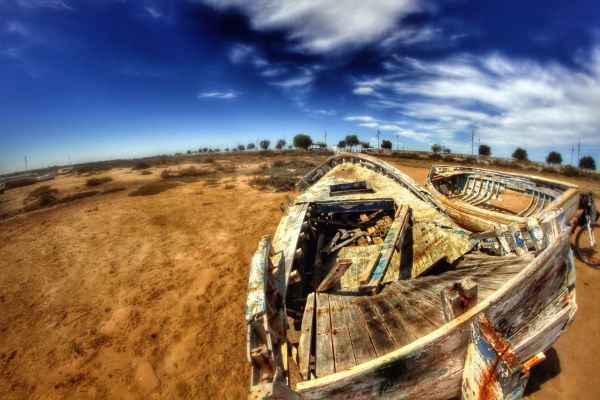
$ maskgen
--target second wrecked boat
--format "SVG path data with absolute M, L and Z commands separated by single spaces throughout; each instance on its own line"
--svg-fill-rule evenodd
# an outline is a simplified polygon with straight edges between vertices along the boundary
M 505 234 L 475 235 L 455 225 L 435 199 L 399 170 L 367 155 L 337 154 L 311 172 L 298 185 L 301 194 L 287 208 L 272 240 L 264 236 L 252 260 L 246 313 L 248 361 L 252 364 L 250 398 L 292 399 L 351 398 L 441 399 L 461 396 L 470 400 L 484 393 L 490 398 L 521 397 L 530 367 L 544 358 L 542 354 L 568 326 L 575 312 L 574 268 L 564 216 L 559 209 L 547 214 L 545 219 Z M 524 228 L 531 240 L 523 241 Z
M 543 219 L 545 214 L 558 209 L 562 210 L 567 221 L 573 217 L 580 204 L 580 193 L 576 185 L 544 178 L 470 167 L 439 165 L 434 165 L 427 176 L 427 187 L 434 196 L 443 206 L 446 212 L 456 221 L 471 230 L 479 232 L 493 230 L 499 226 L 515 224 L 525 227 L 529 218 Z

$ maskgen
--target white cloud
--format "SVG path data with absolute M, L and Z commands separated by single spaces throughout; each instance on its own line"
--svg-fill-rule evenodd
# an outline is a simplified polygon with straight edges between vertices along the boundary
M 197 97 L 200 99 L 233 99 L 239 96 L 241 93 L 234 91 L 205 91 L 207 92 L 203 92 L 199 93 Z
M 391 130 L 408 137 L 421 138 L 426 141 L 439 140 L 453 147 L 467 146 L 459 138 L 459 134 L 467 135 L 473 127 L 481 137 L 481 141 L 507 151 L 517 146 L 536 148 L 552 146 L 567 146 L 581 138 L 583 143 L 600 144 L 600 49 L 591 52 L 586 59 L 585 69 L 578 71 L 553 63 L 546 64 L 530 61 L 514 60 L 498 54 L 481 57 L 461 55 L 435 62 L 399 58 L 394 62 L 388 62 L 387 68 L 391 74 L 371 79 L 376 85 L 356 82 L 355 92 L 363 87 L 376 88 L 366 100 L 367 105 L 374 108 L 394 110 L 402 117 L 393 124 L 378 126 L 382 130 Z
M 407 15 L 420 9 L 419 1 L 415 0 L 379 0 L 375 1 L 353 0 L 341 0 L 333 2 L 328 0 L 204 0 L 204 2 L 218 9 L 237 8 L 249 16 L 252 28 L 263 31 L 285 29 L 289 32 L 288 38 L 297 44 L 297 49 L 313 53 L 325 53 L 331 51 L 362 46 L 377 41 L 396 28 L 397 22 Z
M 354 93 L 360 95 L 367 95 L 372 94 L 374 93 L 374 89 L 372 87 L 366 86 L 359 86 L 359 87 L 354 89 L 353 92 Z
M 373 117 L 369 116 L 349 116 L 344 118 L 344 120 L 348 121 L 352 121 L 369 122 L 374 122 L 376 121 Z

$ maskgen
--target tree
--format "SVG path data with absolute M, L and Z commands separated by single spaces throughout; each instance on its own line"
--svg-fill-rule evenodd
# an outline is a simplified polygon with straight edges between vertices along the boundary
M 239 151 L 243 151 L 245 150 L 245 146 L 242 144 L 241 144 L 237 146 L 237 148 Z
M 251 150 L 256 148 L 255 144 L 253 143 L 249 143 L 246 147 L 246 149 Z
M 449 154 L 451 153 L 451 149 L 450 149 L 446 147 L 442 147 L 441 152 L 444 154 Z
M 549 164 L 562 164 L 562 157 L 560 153 L 554 151 L 550 151 L 546 158 L 546 162 Z
M 528 159 L 528 155 L 526 150 L 522 148 L 519 147 L 513 152 L 512 157 L 514 159 L 520 161 L 527 161 Z
M 187 155 L 191 155 L 192 153 L 192 151 L 191 150 L 187 150 L 186 154 L 187 152 Z
M 371 145 L 367 142 L 361 142 L 361 146 L 363 149 L 367 149 L 371 148 Z
M 313 142 L 311 137 L 309 135 L 303 134 L 299 134 L 295 136 L 294 135 L 293 141 L 294 147 L 299 148 L 306 150 L 311 146 Z
M 360 144 L 360 142 L 357 136 L 355 135 L 348 135 L 344 140 L 346 144 L 346 145 L 350 147 L 350 151 L 352 151 L 352 147 Z
M 338 148 L 344 149 L 346 146 L 346 142 L 344 140 L 340 140 L 337 145 Z
M 437 153 L 441 152 L 442 148 L 442 146 L 436 143 L 431 146 L 431 150 L 433 153 Z
M 594 158 L 590 156 L 585 156 L 580 159 L 579 164 L 579 168 L 581 169 L 592 170 L 596 171 L 596 164 Z
M 481 145 L 479 145 L 478 155 L 488 157 L 491 155 L 491 150 L 490 146 L 483 144 Z
M 276 144 L 276 149 L 280 150 L 284 148 L 286 144 L 286 141 L 282 139 L 279 139 Z
M 267 150 L 269 147 L 271 142 L 268 140 L 261 140 L 259 144 L 261 149 L 263 150 Z
M 229 152 L 230 150 L 229 146 L 228 148 L 227 146 L 224 150 L 225 152 Z
M 391 141 L 384 139 L 381 144 L 381 146 L 383 149 L 390 150 L 392 149 L 392 145 L 393 146 Z

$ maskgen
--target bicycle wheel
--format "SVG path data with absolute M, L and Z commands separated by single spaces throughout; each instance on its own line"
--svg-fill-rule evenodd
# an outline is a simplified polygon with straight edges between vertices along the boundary
M 582 226 L 576 237 L 576 242 L 575 240 L 577 254 L 583 262 L 593 267 L 600 267 L 600 224 L 591 224 L 591 233 L 593 236 L 593 240 L 590 236 L 590 231 L 587 225 Z

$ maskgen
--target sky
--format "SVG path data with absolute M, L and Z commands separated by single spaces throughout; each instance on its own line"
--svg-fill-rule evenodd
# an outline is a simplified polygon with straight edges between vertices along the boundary
M 26 155 L 29 168 L 169 153 L 205 147 L 224 148 L 264 139 L 292 141 L 294 134 L 305 133 L 332 146 L 351 133 L 376 146 L 377 130 L 397 148 L 424 151 L 437 142 L 457 153 L 470 153 L 472 132 L 476 143 L 489 144 L 494 156 L 509 157 L 518 145 L 527 149 L 530 159 L 542 161 L 549 151 L 559 151 L 567 164 L 581 140 L 580 156 L 591 155 L 600 161 L 600 1 L 369 0 L 172 0 L 166 1 L 85 0 L 0 0 L 0 174 L 23 169 Z

